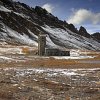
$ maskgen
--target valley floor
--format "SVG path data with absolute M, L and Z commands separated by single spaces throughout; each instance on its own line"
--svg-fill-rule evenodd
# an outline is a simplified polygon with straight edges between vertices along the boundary
M 17 52 L 15 47 L 10 49 L 8 47 L 3 49 L 2 47 L 0 50 L 0 100 L 100 100 L 100 52 L 87 51 L 81 51 L 81 54 L 76 56 L 75 55 L 70 57 L 44 57 L 34 56 L 31 51 L 31 53 L 26 53 L 30 51 L 25 47 L 23 51 L 25 53 L 20 52 L 20 50 L 24 47 L 17 48 Z
M 32 67 L 34 67 L 39 68 L 37 67 L 53 68 L 100 68 L 100 53 L 96 52 L 91 52 L 93 53 L 90 53 L 86 55 L 81 56 L 67 57 L 44 57 L 34 56 L 27 54 L 2 54 L 0 57 L 0 66 L 1 68 L 8 67 L 27 67 L 25 68 L 29 67 L 27 68 Z

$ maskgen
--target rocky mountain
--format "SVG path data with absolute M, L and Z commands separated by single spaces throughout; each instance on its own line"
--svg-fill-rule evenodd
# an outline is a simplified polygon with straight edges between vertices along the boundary
M 91 38 L 91 36 L 84 27 L 81 26 L 79 30 L 79 34 L 82 36 L 89 38 Z
M 22 44 L 33 46 L 37 46 L 38 44 L 38 34 L 47 34 L 47 47 L 56 48 L 62 48 L 62 47 L 70 49 L 81 49 L 96 50 L 100 50 L 100 43 L 97 38 L 96 36 L 92 36 L 88 33 L 84 27 L 80 27 L 79 31 L 77 30 L 73 24 L 69 24 L 65 21 L 60 20 L 56 17 L 42 8 L 38 6 L 37 6 L 34 8 L 30 7 L 27 5 L 23 3 L 12 1 L 14 0 L 0 0 L 0 41 L 4 41 L 11 44 L 21 45 Z
M 97 33 L 92 34 L 93 39 L 94 37 L 100 44 L 100 33 L 99 32 L 95 32 Z

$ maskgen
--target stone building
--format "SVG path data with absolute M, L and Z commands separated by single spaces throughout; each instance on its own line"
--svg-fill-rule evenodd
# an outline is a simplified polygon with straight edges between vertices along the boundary
M 46 35 L 44 34 L 39 34 L 38 39 L 38 55 L 41 56 L 70 56 L 70 51 L 68 51 L 56 48 L 46 48 Z
M 45 54 L 46 41 L 46 35 L 44 34 L 39 34 L 38 39 L 38 55 L 40 56 L 44 56 Z

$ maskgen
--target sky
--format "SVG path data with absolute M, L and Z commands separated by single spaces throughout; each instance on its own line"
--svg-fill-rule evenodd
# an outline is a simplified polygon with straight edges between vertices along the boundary
M 90 34 L 97 32 L 100 32 L 100 0 L 13 0 L 15 1 L 19 1 L 29 5 L 30 7 L 41 6 L 41 7 L 46 9 L 49 12 L 53 14 L 53 15 L 58 17 L 59 19 L 64 20 L 69 23 L 72 23 L 73 24 L 79 29 L 80 26 L 84 26 Z

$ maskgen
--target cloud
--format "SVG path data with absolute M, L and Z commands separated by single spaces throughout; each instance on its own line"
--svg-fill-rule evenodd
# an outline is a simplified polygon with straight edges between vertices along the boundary
M 50 13 L 52 13 L 54 8 L 53 5 L 46 3 L 48 4 L 45 4 L 41 7 L 45 9 Z
M 85 9 L 80 9 L 78 10 L 74 11 L 76 10 L 72 11 L 73 13 L 69 18 L 67 21 L 68 23 L 72 23 L 78 25 L 79 25 L 85 22 L 89 21 L 93 24 L 97 24 L 100 23 L 100 13 L 95 13 L 89 10 Z

